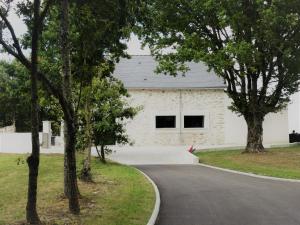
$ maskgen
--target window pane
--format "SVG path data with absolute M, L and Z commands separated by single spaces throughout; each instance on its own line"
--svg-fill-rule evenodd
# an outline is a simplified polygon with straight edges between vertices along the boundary
M 204 128 L 204 116 L 184 116 L 184 128 Z
M 176 128 L 176 116 L 156 116 L 156 128 Z

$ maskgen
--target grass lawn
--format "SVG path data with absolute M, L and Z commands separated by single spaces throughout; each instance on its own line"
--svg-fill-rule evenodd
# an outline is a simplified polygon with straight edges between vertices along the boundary
M 230 169 L 257 174 L 276 177 L 285 178 L 300 179 L 300 149 L 299 145 L 294 147 L 284 148 L 278 148 L 268 149 L 268 152 L 259 154 L 241 154 L 242 150 L 227 150 L 208 152 L 202 152 L 194 153 L 199 157 L 199 161 L 202 163 L 219 167 Z
M 85 183 L 79 182 L 79 187 L 82 197 L 80 200 L 81 206 L 81 215 L 76 217 L 68 214 L 68 203 L 66 199 L 62 198 L 63 186 L 63 158 L 59 155 L 42 155 L 41 159 L 38 189 L 38 211 L 42 220 L 47 224 L 51 225 L 56 224 L 108 225 L 142 225 L 147 223 L 151 215 L 155 200 L 155 195 L 152 186 L 145 177 L 133 168 L 127 166 L 111 163 L 104 165 L 94 158 L 92 163 L 93 176 L 95 183 Z M 0 224 L 23 224 L 25 217 L 26 196 L 27 188 L 27 176 L 28 172 L 25 155 L 7 154 L 0 154 Z

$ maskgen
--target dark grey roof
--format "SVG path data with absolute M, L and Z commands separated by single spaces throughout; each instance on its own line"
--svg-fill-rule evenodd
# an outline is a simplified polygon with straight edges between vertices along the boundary
M 225 87 L 223 80 L 219 77 L 213 72 L 208 72 L 207 70 L 208 68 L 202 63 L 189 63 L 187 64 L 190 69 L 184 76 L 180 73 L 175 77 L 168 75 L 160 74 L 156 74 L 154 71 L 157 65 L 157 63 L 152 56 L 143 56 L 131 56 L 131 59 L 122 59 L 117 65 L 113 76 L 121 80 L 124 84 L 126 88 L 133 88 L 131 89 L 140 88 L 162 89 L 167 88 L 177 88 L 181 89 L 188 88 L 221 88 Z

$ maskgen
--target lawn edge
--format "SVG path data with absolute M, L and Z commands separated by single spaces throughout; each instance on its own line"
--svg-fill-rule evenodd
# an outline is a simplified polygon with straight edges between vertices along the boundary
M 155 225 L 156 221 L 157 220 L 160 209 L 161 200 L 160 197 L 160 193 L 158 188 L 154 181 L 146 174 L 137 168 L 135 166 L 134 168 L 138 171 L 152 184 L 155 194 L 156 199 L 155 202 L 154 206 L 150 219 L 148 221 L 147 225 Z
M 261 175 L 245 172 L 229 169 L 213 166 L 206 164 L 202 163 L 198 163 L 198 165 L 204 167 L 218 170 L 231 173 L 248 176 L 263 179 L 277 181 L 281 181 L 295 183 L 300 183 L 300 179 L 291 179 L 285 178 L 273 177 L 269 176 Z

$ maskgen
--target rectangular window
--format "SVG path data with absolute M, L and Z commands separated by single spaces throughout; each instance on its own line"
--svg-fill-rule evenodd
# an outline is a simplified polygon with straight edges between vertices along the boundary
M 176 116 L 156 116 L 156 128 L 176 128 Z
M 194 116 L 184 116 L 184 128 L 204 128 L 204 116 L 196 116 L 192 115 Z

